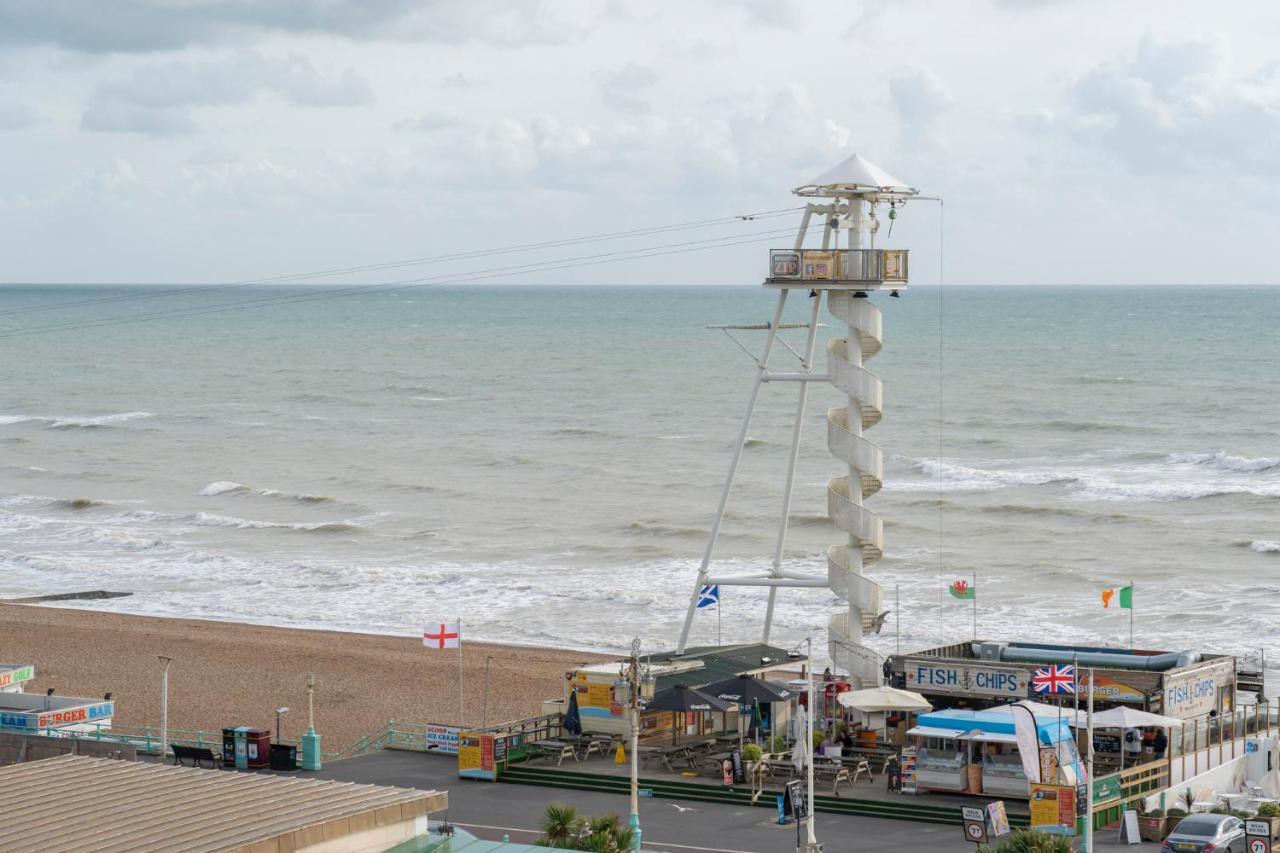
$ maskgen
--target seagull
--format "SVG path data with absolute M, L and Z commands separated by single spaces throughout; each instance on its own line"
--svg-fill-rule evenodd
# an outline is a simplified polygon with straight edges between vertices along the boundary
M 682 814 L 688 812 L 696 812 L 699 810 L 689 807 L 683 807 L 677 804 L 673 803 L 669 803 L 670 806 L 675 809 Z

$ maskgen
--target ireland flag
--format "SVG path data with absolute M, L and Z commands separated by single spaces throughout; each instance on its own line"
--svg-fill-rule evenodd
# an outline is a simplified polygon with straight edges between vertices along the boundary
M 1132 609 L 1133 586 L 1129 585 L 1118 589 L 1114 588 L 1102 591 L 1102 602 L 1104 608 L 1110 608 L 1114 603 L 1118 603 L 1118 607 L 1122 609 Z
M 960 600 L 976 600 L 976 585 L 966 580 L 961 579 L 951 582 L 947 589 L 949 594 L 953 599 Z

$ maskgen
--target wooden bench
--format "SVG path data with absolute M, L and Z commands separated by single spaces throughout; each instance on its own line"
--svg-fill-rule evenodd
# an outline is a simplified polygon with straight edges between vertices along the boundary
M 206 747 L 194 747 L 175 744 L 170 744 L 174 759 L 174 764 L 185 766 L 185 759 L 190 759 L 193 767 L 199 767 L 203 761 L 209 761 L 212 769 L 217 769 L 218 764 L 222 761 L 222 756 Z

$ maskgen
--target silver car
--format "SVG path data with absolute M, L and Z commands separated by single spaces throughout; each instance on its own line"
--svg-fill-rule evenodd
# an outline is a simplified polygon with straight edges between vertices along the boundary
M 1246 842 L 1244 824 L 1240 819 L 1229 815 L 1213 814 L 1194 814 L 1183 818 L 1163 842 L 1162 853 L 1246 853 Z

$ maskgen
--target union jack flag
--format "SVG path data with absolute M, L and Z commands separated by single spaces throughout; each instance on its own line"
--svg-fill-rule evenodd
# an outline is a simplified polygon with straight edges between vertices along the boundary
M 1036 670 L 1031 680 L 1033 692 L 1043 694 L 1055 694 L 1059 693 L 1074 694 L 1076 689 L 1075 683 L 1076 674 L 1074 665 L 1049 665 L 1049 666 Z

